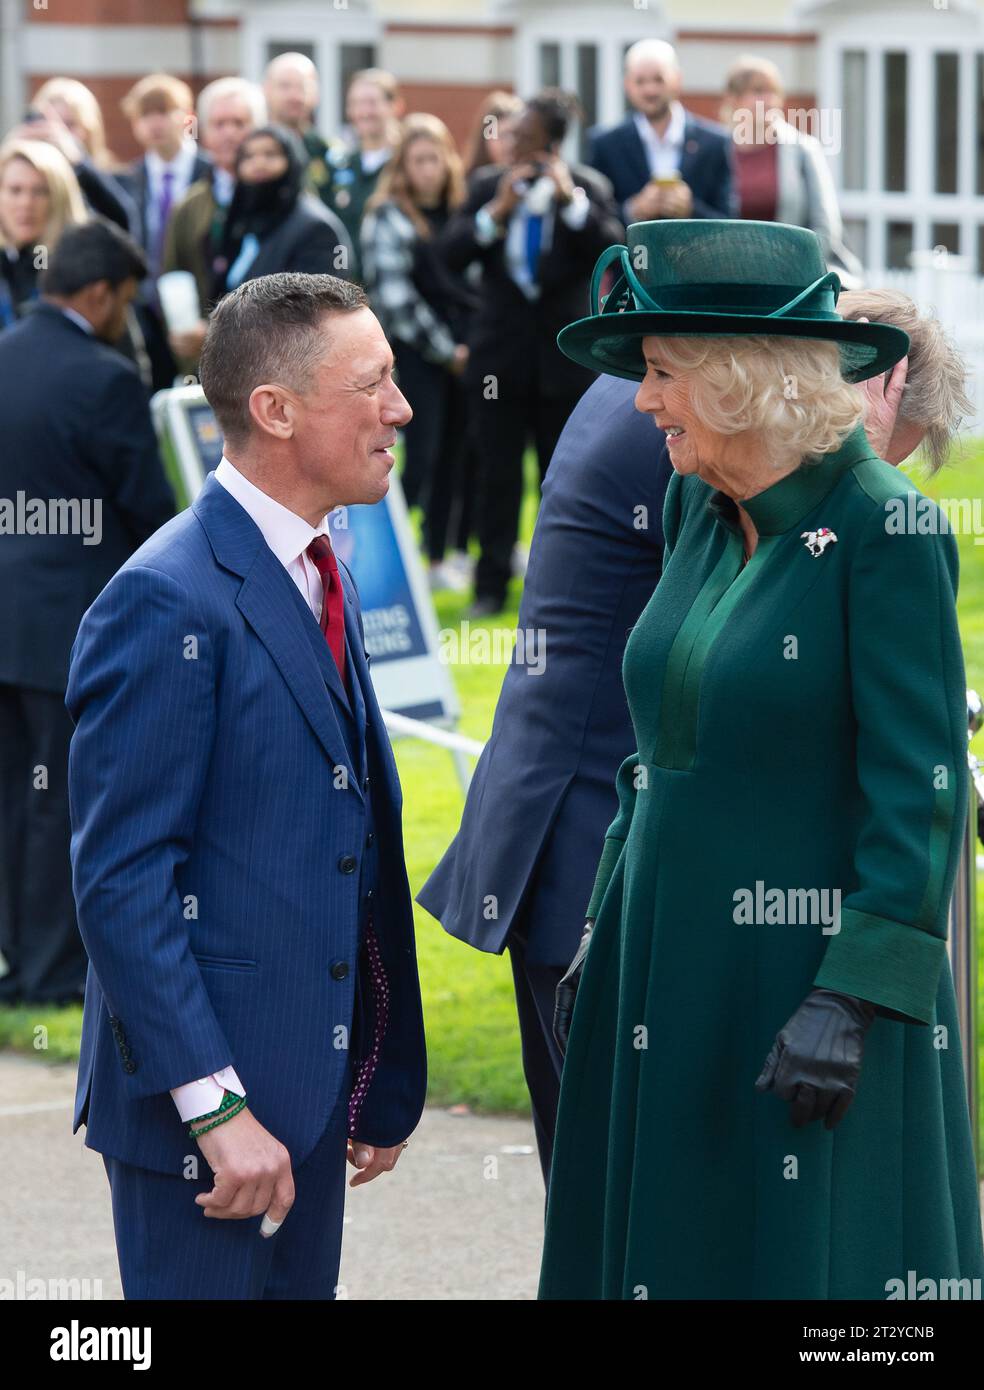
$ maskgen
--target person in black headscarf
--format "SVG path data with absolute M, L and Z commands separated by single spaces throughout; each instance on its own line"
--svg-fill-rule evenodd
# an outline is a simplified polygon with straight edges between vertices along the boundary
M 283 127 L 268 125 L 247 135 L 239 149 L 236 165 L 236 183 L 231 203 L 211 258 L 211 301 L 216 302 L 247 279 L 285 271 L 328 274 L 350 279 L 351 243 L 339 217 L 304 189 L 306 158 L 295 136 Z

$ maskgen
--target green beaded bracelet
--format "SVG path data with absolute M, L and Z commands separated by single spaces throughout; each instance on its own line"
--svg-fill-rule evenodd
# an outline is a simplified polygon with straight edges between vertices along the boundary
M 188 1132 L 191 1137 L 197 1137 L 238 1114 L 246 1106 L 246 1098 L 235 1093 L 227 1090 L 224 1095 L 222 1103 L 217 1110 L 195 1118 L 189 1126 Z M 195 1130 L 192 1125 L 203 1119 L 211 1119 L 211 1123 Z

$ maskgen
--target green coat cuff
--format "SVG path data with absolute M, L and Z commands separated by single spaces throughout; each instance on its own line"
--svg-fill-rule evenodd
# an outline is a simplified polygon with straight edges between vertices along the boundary
M 622 838 L 607 837 L 604 844 L 591 897 L 586 912 L 586 919 L 596 917 L 609 882 L 625 843 Z
M 821 967 L 813 985 L 862 998 L 915 1022 L 928 1023 L 932 1021 L 946 944 L 944 939 L 918 928 L 850 909 L 844 909 L 841 914 L 839 934 L 830 937 Z

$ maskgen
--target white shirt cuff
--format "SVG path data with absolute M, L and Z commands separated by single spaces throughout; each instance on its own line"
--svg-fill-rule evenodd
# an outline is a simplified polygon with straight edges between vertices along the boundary
M 245 1097 L 245 1089 L 233 1068 L 229 1066 L 212 1075 L 171 1089 L 171 1093 L 182 1121 L 189 1121 L 219 1109 L 225 1089 Z
M 476 242 L 484 246 L 490 245 L 494 242 L 503 234 L 503 230 L 488 211 L 487 205 L 478 209 L 474 217 Z
M 572 200 L 561 208 L 560 213 L 561 218 L 571 230 L 578 231 L 584 227 L 590 208 L 590 202 L 584 189 L 579 186 L 575 186 Z

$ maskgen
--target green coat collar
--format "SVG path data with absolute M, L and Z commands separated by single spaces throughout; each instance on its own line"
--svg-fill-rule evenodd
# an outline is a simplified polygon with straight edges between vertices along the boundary
M 759 535 L 780 534 L 791 530 L 832 491 L 844 473 L 866 459 L 875 457 L 862 426 L 858 425 L 836 452 L 822 456 L 818 462 L 805 462 L 796 470 L 742 503 Z M 722 522 L 732 529 L 738 528 L 737 509 L 732 499 L 718 490 L 713 490 L 708 504 Z

